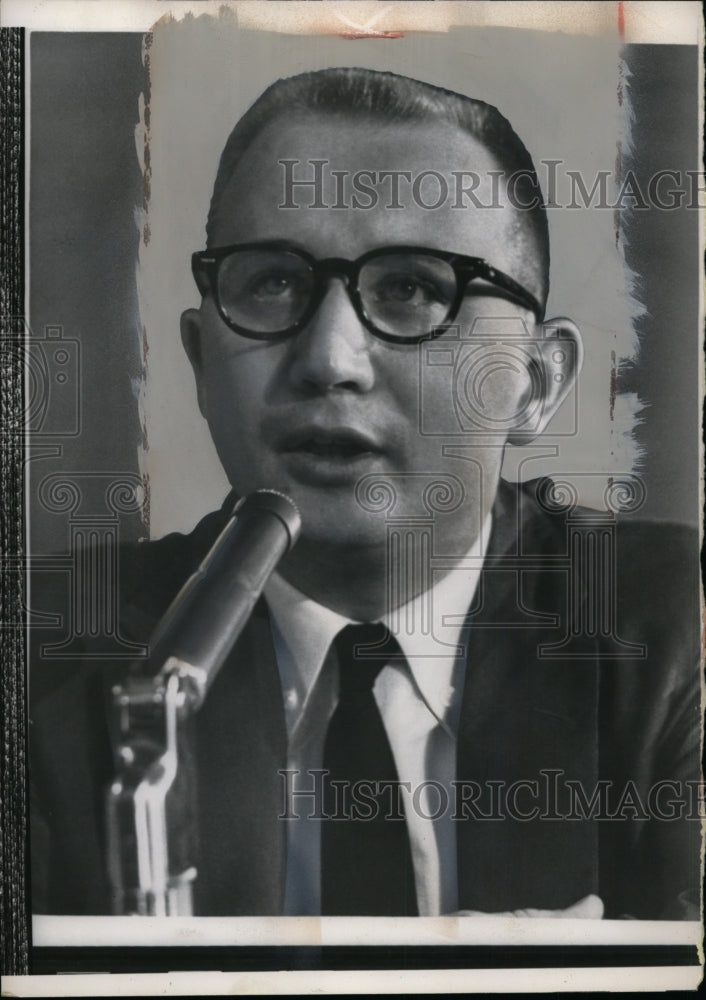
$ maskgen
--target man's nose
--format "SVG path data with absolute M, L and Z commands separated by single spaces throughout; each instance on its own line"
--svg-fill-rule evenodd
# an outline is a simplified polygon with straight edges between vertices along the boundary
M 317 392 L 344 389 L 360 393 L 369 392 L 374 383 L 375 373 L 370 352 L 372 336 L 361 323 L 350 300 L 343 280 L 335 277 L 330 283 L 323 300 L 307 326 L 293 338 L 292 346 L 293 356 L 289 371 L 290 382 L 297 389 Z

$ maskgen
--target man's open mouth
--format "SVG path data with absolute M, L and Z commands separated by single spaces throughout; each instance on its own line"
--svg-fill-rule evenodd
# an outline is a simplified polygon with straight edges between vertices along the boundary
M 379 453 L 380 449 L 374 441 L 366 435 L 350 429 L 328 430 L 310 428 L 285 436 L 282 449 L 286 453 L 296 453 L 337 460 L 353 460 L 359 457 L 373 453 Z

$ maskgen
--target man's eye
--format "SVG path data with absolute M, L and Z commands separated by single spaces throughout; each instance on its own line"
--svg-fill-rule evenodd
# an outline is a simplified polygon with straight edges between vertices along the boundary
M 419 306 L 439 302 L 441 298 L 440 290 L 432 283 L 409 275 L 391 275 L 378 282 L 375 290 L 378 301 L 393 304 L 401 304 Z
M 254 277 L 249 283 L 247 291 L 251 295 L 259 299 L 280 298 L 297 294 L 299 282 L 291 276 L 281 273 L 272 272 Z

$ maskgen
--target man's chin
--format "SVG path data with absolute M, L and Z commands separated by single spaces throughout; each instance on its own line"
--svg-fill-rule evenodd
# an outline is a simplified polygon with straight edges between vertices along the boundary
M 324 549 L 342 558 L 349 553 L 352 555 L 368 553 L 372 556 L 376 550 L 385 550 L 387 539 L 387 531 L 384 518 L 363 511 L 339 510 L 333 505 L 324 513 L 307 510 L 307 504 L 301 504 L 300 509 L 302 524 L 301 547 Z M 324 552 L 319 550 L 318 555 L 323 558 Z

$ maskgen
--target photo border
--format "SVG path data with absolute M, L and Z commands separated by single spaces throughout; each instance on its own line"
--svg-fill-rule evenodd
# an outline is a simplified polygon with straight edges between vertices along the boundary
M 3 338 L 0 349 L 3 376 L 2 499 L 4 505 L 3 564 L 0 600 L 3 609 L 2 700 L 0 719 L 4 735 L 0 791 L 0 834 L 2 838 L 2 952 L 4 973 L 9 977 L 25 976 L 32 971 L 40 975 L 60 969 L 67 972 L 103 971 L 95 963 L 110 954 L 115 957 L 124 973 L 143 972 L 148 959 L 163 966 L 162 971 L 191 972 L 195 967 L 207 972 L 212 963 L 225 972 L 229 969 L 228 950 L 188 948 L 177 958 L 174 949 L 140 950 L 140 961 L 133 951 L 120 956 L 121 949 L 72 948 L 73 968 L 49 948 L 38 948 L 33 956 L 29 910 L 29 881 L 26 758 L 27 721 L 25 659 L 26 654 L 24 568 L 26 564 L 23 482 L 25 462 L 25 439 L 15 429 L 21 425 L 25 410 L 25 387 L 21 371 L 13 361 L 18 332 L 16 318 L 25 314 L 25 86 L 25 45 L 28 33 L 24 27 L 3 27 L 0 36 L 0 65 L 4 110 L 2 167 L 0 190 L 4 205 L 1 272 Z M 551 946 L 531 945 L 529 951 L 515 950 L 505 968 L 554 968 L 579 969 L 603 967 L 693 968 L 701 960 L 696 945 L 633 946 Z M 270 958 L 259 946 L 252 954 L 240 952 L 240 972 L 243 965 L 252 973 L 302 969 L 314 970 L 371 969 L 376 965 L 368 955 L 363 966 L 352 962 L 345 949 L 329 952 L 329 961 L 324 958 L 327 947 L 309 946 L 293 954 L 276 945 Z M 478 946 L 457 953 L 465 968 L 488 969 L 491 955 L 503 956 L 507 946 Z M 432 963 L 430 953 L 418 970 L 450 967 Z M 409 952 L 399 951 L 403 969 L 410 967 Z M 301 990 L 301 980 L 295 978 L 290 992 Z M 22 985 L 11 980 L 5 989 Z M 61 992 L 23 995 L 66 995 Z M 62 976 L 54 976 L 54 981 L 59 987 Z M 391 969 L 382 960 L 379 969 Z M 444 945 L 446 958 L 453 953 Z M 451 982 L 445 988 L 456 991 Z

